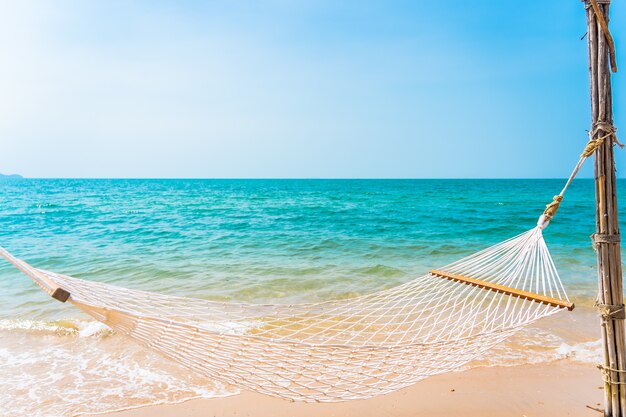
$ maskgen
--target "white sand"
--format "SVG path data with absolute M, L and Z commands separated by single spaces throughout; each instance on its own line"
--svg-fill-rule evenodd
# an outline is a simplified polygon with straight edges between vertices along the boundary
M 174 405 L 154 406 L 108 414 L 109 417 L 206 417 L 235 416 L 284 417 L 386 417 L 427 417 L 450 416 L 481 417 L 545 417 L 577 416 L 584 417 L 601 416 L 599 412 L 586 407 L 602 408 L 602 381 L 599 371 L 591 364 L 586 365 L 567 360 L 563 360 L 549 364 L 506 367 L 478 368 L 463 372 L 446 374 L 430 378 L 403 390 L 388 395 L 365 400 L 328 404 L 313 404 L 297 403 L 246 392 L 240 395 L 224 398 L 194 400 Z

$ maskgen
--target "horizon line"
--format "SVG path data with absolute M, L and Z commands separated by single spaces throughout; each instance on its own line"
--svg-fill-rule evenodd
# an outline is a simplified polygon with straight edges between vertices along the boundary
M 59 180 L 63 179 L 68 180 L 283 180 L 287 181 L 292 180 L 567 180 L 567 177 L 27 177 L 16 174 L 4 176 L 0 175 L 0 179 L 11 179 L 18 180 L 22 179 L 35 180 Z M 594 177 L 585 176 L 576 178 L 573 180 L 593 180 Z M 626 179 L 626 177 L 616 177 L 616 179 Z

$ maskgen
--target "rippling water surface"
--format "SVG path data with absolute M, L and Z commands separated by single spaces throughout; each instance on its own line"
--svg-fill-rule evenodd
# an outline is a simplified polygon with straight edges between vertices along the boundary
M 561 180 L 27 180 L 0 180 L 0 245 L 36 266 L 82 278 L 164 293 L 213 299 L 255 302 L 303 302 L 348 297 L 397 285 L 445 264 L 533 227 L 544 206 L 563 185 Z M 144 352 L 89 320 L 70 307 L 53 301 L 7 263 L 0 261 L 0 408 L 9 407 L 2 415 L 67 415 L 236 393 L 234 389 L 213 381 L 199 381 L 157 356 Z M 598 354 L 595 316 L 589 312 L 596 286 L 595 257 L 588 236 L 595 230 L 593 180 L 576 180 L 571 187 L 545 237 L 569 294 L 581 307 L 576 314 L 561 315 L 523 333 L 474 366 L 547 361 L 569 356 L 592 362 Z

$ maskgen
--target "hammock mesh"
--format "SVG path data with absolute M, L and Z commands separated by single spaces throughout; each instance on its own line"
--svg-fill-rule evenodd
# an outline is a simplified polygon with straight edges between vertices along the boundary
M 560 306 L 448 279 L 434 273 L 429 273 L 398 287 L 350 299 L 298 305 L 259 305 L 220 302 L 163 295 L 83 280 L 34 268 L 0 248 L 0 254 L 29 276 L 47 292 L 58 286 L 71 294 L 68 301 L 114 330 L 200 374 L 245 389 L 298 401 L 330 402 L 371 397 L 403 388 L 429 376 L 457 369 L 528 324 L 562 310 Z M 568 300 L 543 238 L 540 226 L 527 232 L 439 269 L 450 274 L 457 274 L 497 286 L 502 286 L 564 301 Z

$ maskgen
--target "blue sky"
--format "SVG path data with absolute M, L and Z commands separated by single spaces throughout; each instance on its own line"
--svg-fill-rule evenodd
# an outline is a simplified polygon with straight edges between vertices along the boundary
M 567 177 L 585 143 L 590 122 L 586 42 L 579 39 L 587 31 L 583 4 L 575 0 L 509 2 L 505 1 L 372 2 L 302 1 L 209 2 L 111 1 L 6 1 L 0 3 L 0 57 L 0 172 L 36 177 L 405 177 L 417 178 L 478 177 Z M 623 74 L 626 69 L 626 6 L 617 0 L 612 7 L 612 27 L 621 69 L 614 78 L 615 122 L 620 128 L 625 106 Z M 626 172 L 624 152 L 618 152 L 618 173 Z M 590 176 L 590 162 L 583 175 Z

